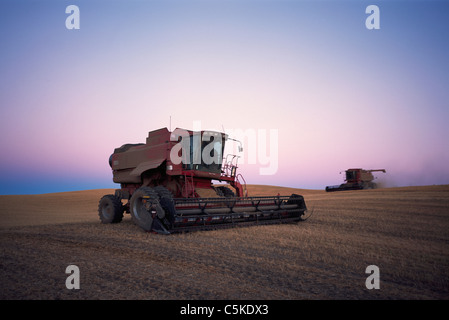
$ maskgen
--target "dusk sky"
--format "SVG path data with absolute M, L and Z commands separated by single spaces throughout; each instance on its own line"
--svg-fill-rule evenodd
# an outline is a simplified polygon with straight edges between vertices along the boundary
M 386 169 L 386 173 L 376 174 L 383 186 L 449 184 L 449 1 L 299 1 L 291 0 L 115 1 L 15 1 L 1 1 L 0 13 L 0 194 L 30 194 L 102 188 L 119 188 L 113 181 L 108 159 L 113 150 L 125 143 L 145 142 L 149 131 L 171 126 L 191 129 L 200 122 L 202 129 L 257 132 L 256 148 L 244 142 L 245 153 L 257 150 L 256 163 L 248 163 L 251 155 L 245 154 L 239 169 L 247 183 L 315 189 L 342 183 L 344 178 L 339 172 L 349 168 Z M 79 6 L 80 29 L 67 29 L 68 5 Z M 365 12 L 369 5 L 379 6 L 379 29 L 368 29 L 365 23 L 370 14 Z M 269 165 L 263 156 L 264 150 L 275 170 L 272 174 L 260 174 Z

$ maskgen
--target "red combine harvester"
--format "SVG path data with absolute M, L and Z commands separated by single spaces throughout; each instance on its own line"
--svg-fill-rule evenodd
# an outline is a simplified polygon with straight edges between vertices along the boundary
M 98 211 L 102 223 L 116 223 L 122 220 L 124 212 L 130 213 L 133 221 L 144 230 L 165 234 L 176 232 L 251 224 L 262 224 L 300 221 L 307 210 L 304 198 L 300 195 L 280 196 L 248 197 L 245 182 L 241 174 L 237 174 L 237 164 L 238 156 L 234 155 L 223 156 L 226 141 L 233 140 L 223 133 L 212 131 L 195 132 L 177 128 L 172 132 L 165 128 L 149 132 L 145 143 L 123 145 L 115 149 L 109 160 L 113 175 L 113 181 L 120 184 L 121 188 L 116 190 L 115 194 L 105 195 L 100 201 Z M 215 181 L 229 186 L 215 186 L 211 181 Z
M 372 182 L 374 179 L 372 172 L 380 171 L 385 173 L 387 171 L 384 169 L 365 170 L 363 169 L 357 168 L 355 169 L 349 169 L 345 171 L 346 175 L 345 183 L 340 185 L 332 186 L 328 186 L 324 189 L 328 192 L 337 191 L 352 190 L 369 189 L 373 189 L 377 187 L 376 183 Z

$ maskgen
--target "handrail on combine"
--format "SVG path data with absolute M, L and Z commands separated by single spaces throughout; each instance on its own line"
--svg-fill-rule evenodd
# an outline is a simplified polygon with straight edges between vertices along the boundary
M 229 177 L 235 177 L 236 175 L 236 171 L 238 167 L 237 164 L 239 156 L 231 154 L 228 154 L 224 159 L 224 163 L 222 167 L 222 171 L 224 176 Z M 231 158 L 230 160 L 228 159 Z
M 247 197 L 248 196 L 248 192 L 247 188 L 246 181 L 243 176 L 243 175 L 239 173 L 236 177 L 236 182 L 243 186 L 244 192 L 244 197 Z M 243 184 L 241 183 L 239 178 L 241 178 L 243 180 Z

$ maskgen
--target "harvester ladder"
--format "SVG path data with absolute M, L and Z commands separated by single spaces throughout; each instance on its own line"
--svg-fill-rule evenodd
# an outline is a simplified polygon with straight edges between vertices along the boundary
M 184 174 L 184 181 L 185 181 L 182 192 L 184 197 L 188 198 L 191 197 L 195 197 L 194 179 L 192 173 L 188 174 L 190 175 Z
M 241 184 L 242 185 L 244 190 L 244 195 L 242 196 L 246 197 L 248 196 L 247 185 L 246 186 L 246 181 L 243 176 L 239 173 L 240 174 L 237 174 L 235 179 L 237 183 Z M 243 183 L 241 183 L 239 177 L 243 180 Z

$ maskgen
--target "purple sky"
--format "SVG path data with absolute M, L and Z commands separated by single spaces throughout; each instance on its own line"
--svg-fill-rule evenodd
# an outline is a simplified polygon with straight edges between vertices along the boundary
M 449 40 L 449 3 L 442 1 L 271 1 L 256 0 L 232 1 L 118 1 L 3 1 L 0 13 L 0 194 L 40 193 L 115 187 L 107 160 L 113 149 L 125 143 L 144 142 L 149 131 L 169 126 L 170 116 L 172 126 L 190 129 L 200 121 L 203 129 L 255 132 L 277 131 L 277 142 L 266 151 L 277 168 L 273 174 L 261 175 L 260 169 L 268 166 L 259 155 L 254 163 L 247 163 L 250 155 L 246 154 L 240 170 L 248 183 L 319 189 L 344 181 L 340 171 L 354 167 L 369 169 L 385 168 L 388 172 L 376 174 L 384 186 L 449 184 Z M 374 3 L 380 8 L 380 30 L 369 30 L 365 27 L 366 7 Z M 76 4 L 80 10 L 80 30 L 68 30 L 65 25 L 67 5 Z M 270 137 L 257 134 L 256 153 Z M 251 146 L 245 145 L 245 151 L 250 153 Z

